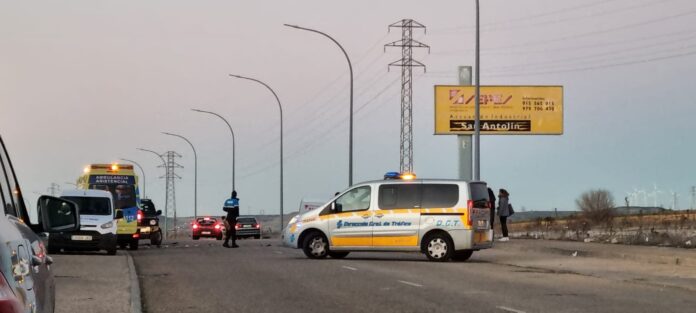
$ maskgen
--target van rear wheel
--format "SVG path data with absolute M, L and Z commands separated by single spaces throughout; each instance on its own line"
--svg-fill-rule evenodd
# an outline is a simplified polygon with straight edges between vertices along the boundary
M 424 246 L 423 248 L 424 252 L 430 261 L 441 262 L 447 262 L 452 257 L 453 251 L 454 246 L 451 239 L 445 233 L 441 232 L 436 232 L 428 235 L 424 242 Z
M 329 252 L 328 242 L 325 236 L 319 232 L 315 231 L 307 235 L 303 243 L 303 251 L 305 255 L 309 258 L 314 259 L 321 259 L 326 258 Z

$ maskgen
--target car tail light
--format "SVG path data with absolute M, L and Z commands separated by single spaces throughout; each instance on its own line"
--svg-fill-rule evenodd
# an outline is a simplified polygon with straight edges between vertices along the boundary
M 220 229 L 221 227 L 221 225 L 220 224 L 216 224 L 215 227 L 215 229 Z
M 0 312 L 24 312 L 21 304 L 14 294 L 11 288 L 5 279 L 3 274 L 0 272 Z
M 140 237 L 140 234 L 138 233 L 136 233 L 131 236 L 136 239 Z
M 236 224 L 235 225 L 235 229 L 240 229 L 241 227 L 242 226 L 238 223 Z
M 468 200 L 467 203 L 467 226 L 471 227 L 473 225 L 472 218 L 472 214 L 474 206 L 474 201 L 472 200 Z
M 193 224 L 192 227 L 194 229 L 198 229 L 199 227 L 199 225 L 197 224 Z
M 143 217 L 143 213 L 142 210 L 138 210 L 137 215 L 137 222 L 139 223 L 141 222 Z
M 258 229 L 260 228 L 260 224 L 255 224 L 255 228 Z

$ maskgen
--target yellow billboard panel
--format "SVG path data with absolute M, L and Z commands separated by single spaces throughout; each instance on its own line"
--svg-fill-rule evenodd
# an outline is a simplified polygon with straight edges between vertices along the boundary
M 481 134 L 510 135 L 559 135 L 563 133 L 563 86 L 480 86 L 480 108 Z M 475 106 L 475 86 L 457 86 L 437 85 L 435 89 L 435 135 L 462 134 L 474 134 Z

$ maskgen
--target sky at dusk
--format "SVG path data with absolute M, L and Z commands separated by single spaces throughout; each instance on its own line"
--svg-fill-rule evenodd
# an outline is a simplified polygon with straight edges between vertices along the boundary
M 348 66 L 340 50 L 329 40 L 316 34 L 282 26 L 287 23 L 323 30 L 341 43 L 352 58 L 355 74 L 355 182 L 376 179 L 399 168 L 400 69 L 387 70 L 387 64 L 400 58 L 400 50 L 383 48 L 384 44 L 400 39 L 399 30 L 388 32 L 387 25 L 409 17 L 427 26 L 427 32 L 416 31 L 414 37 L 431 46 L 431 51 L 417 49 L 413 55 L 427 66 L 427 71 L 414 69 L 414 168 L 420 178 L 457 178 L 457 137 L 433 135 L 433 84 L 457 84 L 457 66 L 474 64 L 474 1 L 66 1 L 0 1 L 0 134 L 7 144 L 30 206 L 53 182 L 68 190 L 87 164 L 116 162 L 123 158 L 135 160 L 145 168 L 147 195 L 164 208 L 164 182 L 159 158 L 136 149 L 140 147 L 162 152 L 174 150 L 181 154 L 176 206 L 180 216 L 193 214 L 194 155 L 185 141 L 160 134 L 167 131 L 188 137 L 198 149 L 198 214 L 222 214 L 221 206 L 231 190 L 231 139 L 226 125 L 215 117 L 191 111 L 192 107 L 216 112 L 228 118 L 236 134 L 237 184 L 243 214 L 278 213 L 279 203 L 279 111 L 272 93 L 256 83 L 228 77 L 229 73 L 254 77 L 268 83 L 277 93 L 283 105 L 285 136 L 285 212 L 296 211 L 302 198 L 328 199 L 334 192 L 348 188 Z M 696 69 L 696 2 L 689 0 L 483 0 L 481 4 L 481 85 L 564 85 L 564 134 L 559 136 L 483 136 L 481 177 L 495 188 L 507 188 L 515 207 L 530 210 L 576 210 L 574 201 L 582 192 L 596 187 L 611 190 L 620 205 L 629 191 L 644 190 L 639 201 L 671 207 L 677 192 L 677 209 L 691 206 L 691 186 L 696 185 L 694 73 Z

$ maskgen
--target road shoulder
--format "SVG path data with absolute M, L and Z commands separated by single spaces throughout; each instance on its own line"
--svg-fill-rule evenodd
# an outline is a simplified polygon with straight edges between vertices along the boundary
M 141 312 L 132 310 L 132 294 L 138 286 L 132 286 L 132 276 L 138 277 L 128 264 L 133 262 L 129 255 L 120 251 L 116 256 L 109 256 L 95 253 L 77 254 L 64 254 L 52 255 L 55 262 L 53 266 L 56 280 L 56 313 L 89 312 L 99 313 L 103 312 L 116 313 Z M 139 288 L 138 291 L 138 303 L 134 306 L 139 308 Z

